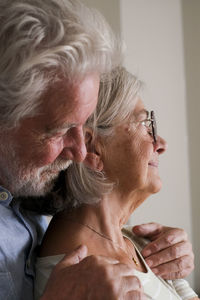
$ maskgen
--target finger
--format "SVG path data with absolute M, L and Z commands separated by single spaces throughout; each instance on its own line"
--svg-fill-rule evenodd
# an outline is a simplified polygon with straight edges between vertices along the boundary
M 113 277 L 118 276 L 119 276 L 119 273 L 121 277 L 124 276 L 134 276 L 135 278 L 135 272 L 133 268 L 123 263 L 120 263 L 116 264 L 112 266 L 113 270 Z
M 127 276 L 123 278 L 123 286 L 124 294 L 126 294 L 130 292 L 137 291 L 142 292 L 142 287 L 139 279 L 137 278 L 139 277 L 133 276 Z
M 173 279 L 182 278 L 188 275 L 194 267 L 193 260 L 190 256 L 184 256 L 167 263 L 163 264 L 154 268 L 152 268 L 152 270 L 155 274 L 160 276 L 165 279 Z
M 142 251 L 142 255 L 145 257 L 149 256 L 162 250 L 180 242 L 188 240 L 187 239 L 187 235 L 184 230 L 175 228 L 176 229 L 172 228 L 174 229 L 170 229 L 162 234 L 161 236 L 147 245 Z
M 163 229 L 163 226 L 157 223 L 153 223 L 154 222 L 150 223 L 144 224 L 134 226 L 132 229 L 135 234 L 139 236 L 150 238 L 153 236 L 157 235 L 161 233 Z
M 187 269 L 180 271 L 172 273 L 171 272 L 169 277 L 169 274 L 165 274 L 161 276 L 164 280 L 173 280 L 186 278 L 191 272 L 193 269 L 191 271 L 190 267 L 189 269 Z
M 123 300 L 125 299 L 126 300 L 134 300 L 132 299 L 137 300 L 142 300 L 153 299 L 149 297 L 143 293 L 139 291 L 131 291 L 133 292 L 128 292 Z
M 88 250 L 86 246 L 84 245 L 80 245 L 80 246 L 70 253 L 66 255 L 65 256 L 60 262 L 59 264 L 63 266 L 64 267 L 70 266 L 78 263 L 84 259 L 87 255 Z
M 84 260 L 85 262 L 86 260 L 93 265 L 95 264 L 96 266 L 96 264 L 101 265 L 112 265 L 119 264 L 119 260 L 117 260 L 113 258 L 105 256 L 99 255 L 89 255 L 91 256 L 87 256 Z
M 188 242 L 182 242 L 178 243 L 153 255 L 149 256 L 145 259 L 146 262 L 151 268 L 154 267 L 158 266 L 167 262 L 172 261 L 180 257 L 183 257 L 190 254 L 191 258 L 194 258 L 192 251 L 192 247 L 190 243 Z

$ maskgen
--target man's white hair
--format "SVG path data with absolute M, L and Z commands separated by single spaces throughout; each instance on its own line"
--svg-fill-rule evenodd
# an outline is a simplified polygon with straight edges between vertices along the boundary
M 75 0 L 0 0 L 0 108 L 0 127 L 9 127 L 16 126 L 20 120 L 26 116 L 32 116 L 36 114 L 40 101 L 38 101 L 49 86 L 64 76 L 69 82 L 83 78 L 89 72 L 96 72 L 103 74 L 109 71 L 115 66 L 119 64 L 121 59 L 121 47 L 119 42 L 115 38 L 112 32 L 102 16 L 97 11 L 88 8 L 81 3 Z

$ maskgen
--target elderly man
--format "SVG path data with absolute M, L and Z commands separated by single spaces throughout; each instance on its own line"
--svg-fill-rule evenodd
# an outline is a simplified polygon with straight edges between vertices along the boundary
M 100 79 L 116 65 L 120 63 L 120 49 L 111 32 L 100 15 L 73 0 L 0 0 L 0 161 L 0 226 L 1 230 L 0 247 L 0 299 L 8 299 L 33 300 L 34 266 L 35 249 L 40 242 L 46 227 L 45 219 L 21 207 L 19 202 L 13 197 L 43 196 L 53 187 L 54 181 L 60 171 L 66 169 L 72 160 L 78 162 L 83 161 L 86 155 L 86 150 L 84 142 L 83 125 L 96 106 Z M 121 286 L 121 299 L 137 299 L 142 296 L 139 282 L 129 267 L 104 257 L 87 257 L 87 247 L 81 246 L 63 260 L 54 270 L 42 299 L 72 299 L 86 299 L 89 294 L 91 299 L 101 299 L 107 295 L 108 299 L 120 299 L 115 290 L 116 285 Z M 138 234 L 147 235 L 152 238 L 160 236 L 145 249 L 144 253 L 161 274 L 166 278 L 169 271 L 171 276 L 179 277 L 183 271 L 187 274 L 192 267 L 192 255 L 190 255 L 190 245 L 183 232 L 159 226 L 155 224 L 135 228 Z M 180 249 L 180 241 L 184 246 L 185 252 L 178 253 L 178 258 L 170 254 L 172 249 Z M 88 286 L 89 279 L 95 274 L 95 286 Z M 183 261 L 183 267 L 178 268 L 179 260 Z M 164 255 L 168 249 L 168 255 L 167 262 Z M 158 258 L 154 255 L 159 251 Z M 76 288 L 76 296 L 73 295 Z

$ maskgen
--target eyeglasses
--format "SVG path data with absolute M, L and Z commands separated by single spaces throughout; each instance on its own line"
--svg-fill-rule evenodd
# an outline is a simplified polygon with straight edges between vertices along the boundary
M 155 115 L 154 111 L 150 111 L 149 113 L 148 111 L 148 118 L 142 121 L 141 120 L 141 124 L 147 127 L 148 128 L 150 128 L 150 134 L 151 134 L 153 138 L 155 143 L 157 142 L 157 126 L 156 122 Z
M 144 126 L 148 128 L 149 132 L 153 138 L 155 144 L 157 141 L 157 126 L 156 122 L 155 115 L 154 111 L 144 111 L 146 112 L 148 117 L 144 120 L 137 123 L 141 123 Z M 112 125 L 108 126 L 103 126 L 99 125 L 98 128 L 100 129 L 104 129 L 110 127 L 112 127 Z

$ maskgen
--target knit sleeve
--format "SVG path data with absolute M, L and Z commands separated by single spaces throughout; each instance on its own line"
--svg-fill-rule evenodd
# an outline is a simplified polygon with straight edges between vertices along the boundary
M 193 290 L 190 286 L 188 282 L 186 280 L 182 279 L 176 279 L 178 280 L 173 280 L 172 282 L 173 286 L 175 289 L 177 293 L 181 298 L 181 299 L 186 300 L 188 300 L 198 296 Z

